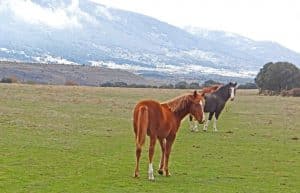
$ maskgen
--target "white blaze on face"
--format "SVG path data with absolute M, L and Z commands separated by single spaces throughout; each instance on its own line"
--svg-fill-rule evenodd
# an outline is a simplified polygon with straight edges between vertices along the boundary
M 203 120 L 205 120 L 205 116 L 204 109 L 203 101 L 201 99 L 200 102 L 199 102 L 201 106 L 203 115 Z
M 235 88 L 233 87 L 231 87 L 230 90 L 230 98 L 233 99 L 234 99 L 235 96 L 234 93 Z

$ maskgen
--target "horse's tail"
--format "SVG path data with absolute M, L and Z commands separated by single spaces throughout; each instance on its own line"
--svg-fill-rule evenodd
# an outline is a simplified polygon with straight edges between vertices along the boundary
M 137 124 L 136 141 L 136 146 L 140 149 L 145 142 L 145 139 L 147 130 L 149 123 L 149 114 L 147 106 L 142 106 L 140 107 L 139 108 L 137 118 Z

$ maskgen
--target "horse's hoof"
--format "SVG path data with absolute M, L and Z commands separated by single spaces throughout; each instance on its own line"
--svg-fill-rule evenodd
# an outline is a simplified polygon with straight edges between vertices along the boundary
M 167 171 L 166 173 L 166 177 L 170 177 L 171 175 L 171 173 Z
M 139 178 L 139 174 L 137 173 L 136 172 L 133 176 L 133 178 Z
M 158 170 L 158 173 L 161 175 L 163 175 L 163 170 Z

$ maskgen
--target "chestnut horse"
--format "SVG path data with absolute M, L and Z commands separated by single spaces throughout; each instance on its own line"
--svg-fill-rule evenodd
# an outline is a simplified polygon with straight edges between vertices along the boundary
M 217 85 L 212 85 L 208 87 L 204 87 L 202 90 L 202 94 L 203 93 L 207 94 L 212 93 L 219 89 L 222 85 L 223 84 L 215 84 Z M 193 116 L 191 115 L 189 115 L 190 130 L 194 132 L 195 130 L 195 132 L 199 131 L 198 128 L 198 127 L 197 123 L 193 121 Z
M 141 101 L 136 105 L 134 109 L 133 120 L 133 124 L 135 136 L 136 146 L 136 165 L 135 170 L 134 177 L 139 177 L 139 163 L 141 154 L 142 146 L 145 141 L 146 134 L 150 137 L 149 156 L 149 163 L 148 174 L 149 180 L 154 180 L 153 169 L 152 160 L 153 162 L 154 149 L 157 138 L 159 140 L 162 152 L 160 164 L 158 172 L 161 176 L 165 172 L 165 176 L 170 176 L 168 167 L 169 157 L 174 140 L 182 119 L 188 114 L 192 114 L 199 123 L 203 123 L 204 119 L 203 105 L 204 103 L 203 99 L 204 93 L 198 93 L 195 90 L 194 93 L 181 96 L 167 102 L 161 103 L 151 100 L 147 100 Z

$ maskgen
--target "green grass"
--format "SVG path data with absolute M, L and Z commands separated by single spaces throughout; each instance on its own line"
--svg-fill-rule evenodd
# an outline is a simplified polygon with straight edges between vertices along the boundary
M 72 193 L 79 192 L 181 192 L 229 193 L 236 192 L 240 193 L 271 192 L 300 192 L 300 98 L 292 98 L 257 96 L 255 91 L 238 91 L 236 101 L 227 103 L 218 123 L 219 132 L 212 132 L 212 123 L 208 132 L 191 133 L 188 128 L 187 118 L 183 121 L 172 150 L 169 168 L 173 176 L 167 177 L 156 175 L 155 181 L 151 182 L 147 180 L 148 140 L 143 149 L 141 161 L 141 177 L 137 179 L 132 178 L 135 164 L 135 146 L 132 125 L 132 110 L 136 102 L 142 99 L 148 98 L 160 100 L 167 100 L 187 91 L 180 90 L 102 88 L 0 84 L 0 192 L 68 192 Z M 160 148 L 157 142 L 154 165 L 156 171 L 160 158 Z

